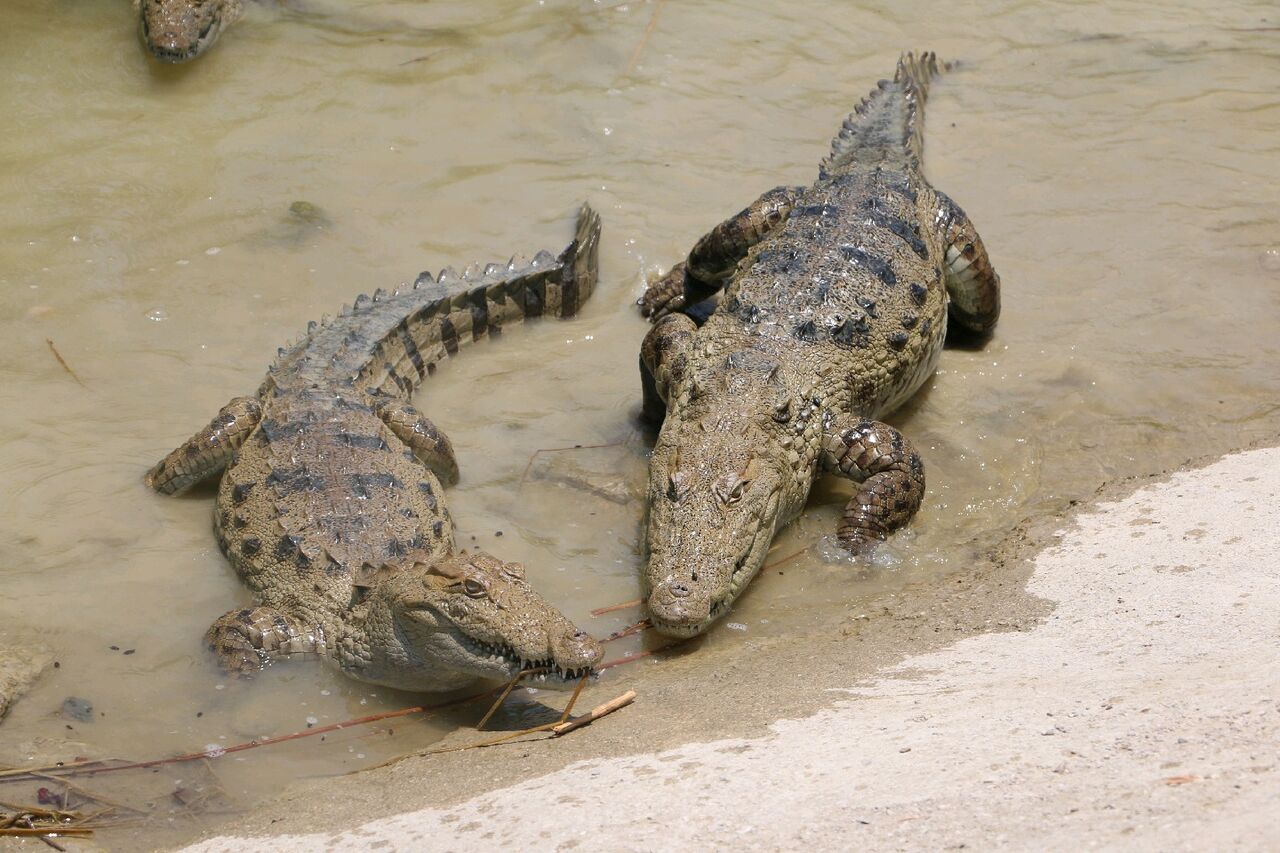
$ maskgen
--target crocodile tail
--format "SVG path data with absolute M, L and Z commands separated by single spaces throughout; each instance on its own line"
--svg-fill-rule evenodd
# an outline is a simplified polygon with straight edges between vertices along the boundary
M 831 152 L 820 166 L 820 177 L 825 178 L 840 172 L 844 167 L 857 162 L 875 163 L 899 153 L 917 166 L 921 163 L 923 151 L 923 108 L 932 78 L 948 66 L 939 62 L 934 52 L 924 52 L 918 55 L 908 52 L 900 57 L 894 79 L 879 81 L 877 88 L 861 101 L 846 119 L 832 142 Z
M 407 395 L 446 358 L 456 354 L 461 343 L 499 334 L 503 327 L 539 316 L 569 317 L 575 314 L 593 291 L 597 278 L 601 217 L 586 203 L 579 210 L 574 241 L 557 257 L 544 250 L 528 261 L 514 257 L 507 263 L 472 267 L 460 274 L 449 267 L 433 278 L 429 272 L 419 276 L 412 288 L 387 298 L 383 315 L 363 337 L 377 343 L 364 356 L 356 346 L 352 362 L 334 367 L 352 369 L 352 380 L 367 389 L 398 396 Z

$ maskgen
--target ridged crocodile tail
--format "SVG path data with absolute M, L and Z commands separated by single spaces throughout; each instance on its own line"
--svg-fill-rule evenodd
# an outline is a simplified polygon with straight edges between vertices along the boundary
M 821 163 L 820 177 L 827 178 L 853 163 L 874 163 L 884 160 L 906 158 L 918 166 L 922 159 L 923 108 L 932 78 L 947 67 L 930 51 L 918 55 L 908 52 L 900 56 L 894 80 L 879 80 L 878 88 L 870 93 L 846 119 L 832 143 L 830 155 Z
M 279 384 L 288 372 L 321 383 L 342 375 L 366 390 L 405 397 L 443 360 L 455 354 L 462 343 L 501 333 L 503 326 L 540 316 L 568 317 L 574 315 L 593 290 L 597 278 L 600 217 L 587 203 L 579 210 L 575 238 L 557 257 L 543 250 L 528 261 L 514 256 L 509 262 L 474 265 L 461 273 L 447 267 L 435 277 L 424 271 L 410 287 L 390 294 L 380 290 L 370 296 L 361 296 L 337 318 L 309 325 L 307 336 L 290 348 L 282 349 L 267 381 Z

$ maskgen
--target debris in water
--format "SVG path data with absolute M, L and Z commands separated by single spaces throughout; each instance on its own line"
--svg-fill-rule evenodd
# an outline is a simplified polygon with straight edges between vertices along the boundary
M 62 704 L 61 709 L 63 716 L 82 722 L 91 722 L 93 718 L 93 707 L 90 701 L 86 699 L 72 696 L 66 698 Z

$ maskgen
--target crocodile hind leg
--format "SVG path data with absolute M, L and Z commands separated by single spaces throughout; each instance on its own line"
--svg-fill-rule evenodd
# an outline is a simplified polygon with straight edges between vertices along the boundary
M 925 479 L 922 461 L 910 443 L 898 430 L 881 422 L 844 417 L 839 419 L 824 436 L 821 464 L 825 471 L 850 478 L 860 484 L 858 491 L 846 506 L 837 536 L 842 546 L 855 553 L 878 541 L 883 541 L 890 533 L 910 520 L 921 504 L 925 487 Z
M 665 276 L 652 283 L 638 301 L 642 315 L 656 320 L 672 312 L 688 308 L 716 294 L 724 285 L 751 248 L 786 221 L 796 200 L 805 188 L 781 186 L 767 192 L 746 208 L 718 225 L 696 243 L 686 260 L 678 264 Z
M 222 472 L 234 454 L 261 419 L 261 405 L 254 397 L 238 397 L 232 399 L 202 431 L 171 452 L 145 475 L 144 482 L 153 489 L 164 494 L 175 494 L 185 490 L 199 482 Z
M 640 364 L 643 397 L 642 419 L 654 424 L 661 424 L 665 416 L 667 402 L 672 392 L 683 380 L 686 374 L 694 333 L 696 329 L 694 321 L 686 315 L 677 313 L 665 316 L 654 325 L 642 342 Z
M 943 193 L 937 192 L 938 204 L 937 223 L 943 234 L 945 249 L 944 271 L 946 288 L 950 297 L 948 311 L 949 319 L 967 331 L 983 335 L 987 334 L 995 327 L 1000 311 L 1000 280 L 991 263 L 984 245 L 971 220 L 958 205 Z
M 271 608 L 262 606 L 228 612 L 214 622 L 205 635 L 206 645 L 215 655 L 221 668 L 232 674 L 250 676 L 264 668 L 271 660 L 323 653 L 323 645 L 315 630 L 306 628 L 297 620 L 289 617 Z
M 409 404 L 399 401 L 392 401 L 379 406 L 376 411 L 392 432 L 411 449 L 420 462 L 436 474 L 445 485 L 453 485 L 459 480 L 459 468 L 450 440 L 435 424 Z

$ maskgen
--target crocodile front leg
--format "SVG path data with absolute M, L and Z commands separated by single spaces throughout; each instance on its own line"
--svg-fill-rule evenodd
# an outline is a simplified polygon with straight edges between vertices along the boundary
M 378 406 L 376 412 L 394 434 L 410 448 L 422 464 L 435 473 L 446 486 L 456 484 L 459 478 L 459 468 L 450 440 L 435 424 L 409 404 L 399 401 L 391 401 Z
M 261 420 L 261 405 L 256 397 L 238 397 L 232 399 L 206 427 L 155 465 L 145 476 L 144 481 L 152 489 L 165 494 L 174 494 L 184 491 L 199 482 L 222 472 L 231 460 L 235 452 Z
M 948 316 L 966 330 L 982 335 L 988 334 L 995 327 L 1000 311 L 1000 280 L 991 263 L 983 243 L 972 222 L 962 209 L 940 190 L 937 194 L 939 208 L 936 217 L 936 223 L 942 233 L 945 247 L 944 273 L 946 286 L 950 299 Z
M 786 221 L 796 200 L 806 188 L 780 186 L 769 191 L 736 215 L 718 225 L 697 242 L 686 260 L 676 265 L 667 275 L 651 284 L 638 302 L 643 316 L 656 320 L 669 313 L 690 307 L 716 294 L 725 284 L 750 249 Z
M 847 504 L 838 531 L 838 538 L 842 546 L 855 553 L 878 541 L 883 541 L 890 533 L 910 520 L 921 504 L 925 487 L 925 479 L 922 461 L 910 443 L 899 431 L 884 423 L 845 416 L 838 419 L 825 434 L 821 463 L 826 472 L 844 476 L 862 484 L 857 493 Z
M 642 343 L 640 362 L 643 398 L 642 417 L 653 424 L 661 424 L 665 417 L 667 403 L 672 392 L 685 377 L 696 327 L 693 320 L 684 314 L 669 314 L 658 321 L 648 333 Z
M 250 676 L 261 670 L 272 660 L 307 655 L 323 654 L 325 650 L 322 635 L 316 629 L 306 627 L 298 620 L 271 608 L 262 606 L 228 612 L 214 622 L 205 635 L 205 642 L 225 671 L 242 676 Z

